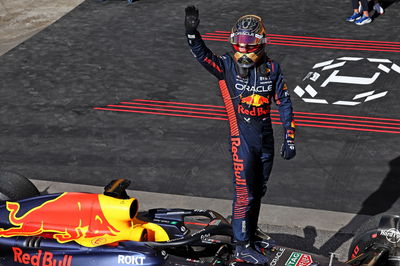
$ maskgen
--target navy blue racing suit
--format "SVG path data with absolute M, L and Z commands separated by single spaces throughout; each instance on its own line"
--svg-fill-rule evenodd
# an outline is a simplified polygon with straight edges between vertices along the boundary
M 292 109 L 292 105 L 289 95 L 279 64 L 266 57 L 254 67 L 250 68 L 248 76 L 243 78 L 238 75 L 236 64 L 230 53 L 220 56 L 215 55 L 205 44 L 198 31 L 187 35 L 189 45 L 194 55 L 200 63 L 219 80 L 220 89 L 228 116 L 231 136 L 230 140 L 234 175 L 234 194 L 232 214 L 232 223 L 235 240 L 240 243 L 252 241 L 256 231 L 261 202 L 261 198 L 266 194 L 266 185 L 272 169 L 274 154 L 274 142 L 270 112 L 270 106 L 273 98 L 279 109 L 280 118 L 285 131 L 294 129 Z

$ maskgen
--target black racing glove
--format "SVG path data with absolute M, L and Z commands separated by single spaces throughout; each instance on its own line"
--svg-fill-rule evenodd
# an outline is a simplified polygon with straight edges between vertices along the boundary
M 285 160 L 289 160 L 295 157 L 296 153 L 295 144 L 294 145 L 294 140 L 285 140 L 282 145 L 281 148 L 281 155 Z
M 185 9 L 185 26 L 186 34 L 192 34 L 196 31 L 200 21 L 199 18 L 199 10 L 194 6 L 187 6 Z
M 281 155 L 283 159 L 288 160 L 289 160 L 295 157 L 296 153 L 295 143 L 294 140 L 295 136 L 295 132 L 294 123 L 292 123 L 292 128 L 286 130 L 284 141 L 281 147 Z

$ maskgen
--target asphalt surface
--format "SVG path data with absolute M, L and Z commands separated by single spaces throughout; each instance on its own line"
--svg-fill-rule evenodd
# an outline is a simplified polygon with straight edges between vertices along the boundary
M 384 2 L 386 13 L 377 17 L 372 24 L 359 26 L 343 21 L 352 12 L 349 1 L 238 1 L 223 2 L 207 0 L 190 2 L 174 0 L 163 1 L 145 0 L 129 5 L 124 1 L 104 1 L 88 0 L 53 24 L 0 57 L 0 147 L 2 168 L 18 172 L 34 179 L 104 186 L 111 178 L 122 177 L 131 179 L 133 190 L 231 200 L 232 189 L 227 121 L 215 120 L 216 115 L 208 115 L 213 119 L 182 117 L 183 113 L 166 111 L 166 107 L 143 106 L 160 100 L 159 105 L 183 106 L 180 103 L 223 106 L 216 82 L 193 58 L 186 44 L 183 26 L 184 7 L 194 3 L 200 10 L 201 23 L 199 29 L 203 35 L 214 36 L 217 30 L 222 37 L 208 37 L 207 44 L 215 53 L 222 54 L 231 48 L 222 40 L 236 19 L 243 14 L 254 13 L 264 18 L 271 41 L 268 50 L 268 55 L 281 64 L 290 90 L 298 124 L 296 141 L 297 157 L 291 161 L 282 161 L 277 153 L 267 195 L 264 199 L 265 204 L 349 213 L 373 215 L 384 212 L 398 213 L 400 162 L 399 142 L 400 124 L 397 85 L 400 81 L 400 49 L 399 2 Z M 337 70 L 337 76 L 353 77 L 350 83 L 330 82 L 322 86 L 333 74 Z M 277 151 L 281 140 L 281 125 L 274 125 Z M 353 228 L 361 222 L 354 218 L 343 228 Z M 136 112 L 125 112 L 132 109 L 122 102 L 136 103 Z M 321 76 L 315 82 L 309 78 L 310 71 Z M 94 108 L 106 108 L 114 110 L 100 110 Z M 308 84 L 313 87 L 305 92 Z M 347 105 L 337 103 L 345 100 Z M 323 100 L 328 103 L 314 103 Z

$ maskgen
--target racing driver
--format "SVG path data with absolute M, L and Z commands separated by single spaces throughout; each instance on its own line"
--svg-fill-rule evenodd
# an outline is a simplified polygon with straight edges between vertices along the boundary
M 187 39 L 193 54 L 204 67 L 219 80 L 219 85 L 229 120 L 231 137 L 230 141 L 231 147 L 234 176 L 234 195 L 232 211 L 232 223 L 234 239 L 236 243 L 235 256 L 237 260 L 257 264 L 264 264 L 269 261 L 261 252 L 262 242 L 257 241 L 256 232 L 261 200 L 266 191 L 266 184 L 271 172 L 274 155 L 274 141 L 270 113 L 272 98 L 278 107 L 281 121 L 284 129 L 284 141 L 281 148 L 281 156 L 288 160 L 294 157 L 296 153 L 294 141 L 295 133 L 292 106 L 287 87 L 278 63 L 268 58 L 265 51 L 266 41 L 266 31 L 261 18 L 255 15 L 246 15 L 238 19 L 231 32 L 230 39 L 233 51 L 222 56 L 217 56 L 206 46 L 197 30 L 199 23 L 199 13 L 197 8 L 189 5 L 185 10 L 185 26 Z

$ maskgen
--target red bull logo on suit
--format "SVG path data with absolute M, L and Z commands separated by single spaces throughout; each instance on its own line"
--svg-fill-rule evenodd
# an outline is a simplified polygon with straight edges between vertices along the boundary
M 238 106 L 238 113 L 251 116 L 264 116 L 269 114 L 270 112 L 270 108 L 269 104 L 270 102 L 269 98 L 256 94 L 254 94 L 249 96 L 241 98 L 241 105 Z

